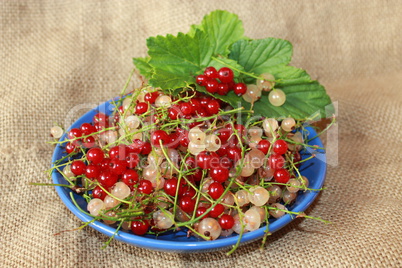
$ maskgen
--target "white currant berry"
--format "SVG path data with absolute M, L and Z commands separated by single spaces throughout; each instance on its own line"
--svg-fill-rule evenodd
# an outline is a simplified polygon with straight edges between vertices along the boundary
M 135 115 L 130 115 L 124 119 L 124 121 L 128 128 L 133 130 L 138 128 L 139 127 L 141 123 L 141 119 L 137 116 Z
M 205 151 L 206 147 L 206 145 L 204 144 L 198 144 L 191 142 L 189 142 L 188 147 L 187 149 L 190 154 L 195 155 L 195 156 L 199 154 L 200 152 Z
M 50 133 L 53 138 L 58 139 L 62 136 L 64 131 L 63 130 L 61 127 L 57 126 L 53 126 L 50 130 Z
M 258 187 L 253 187 L 249 189 L 248 197 L 251 203 L 255 205 L 256 206 L 261 206 L 265 205 L 268 201 L 270 196 L 268 191 L 264 188 L 260 186 L 256 186 Z
M 121 202 L 111 196 L 107 195 L 104 199 L 103 201 L 105 205 L 106 208 L 109 209 L 107 208 L 112 208 L 120 204 Z
M 261 150 L 254 148 L 248 152 L 245 157 L 245 162 L 246 160 L 246 159 L 250 162 L 250 166 L 256 169 L 260 168 L 263 164 L 265 156 L 265 155 Z
M 63 169 L 63 171 L 62 171 L 65 176 L 71 180 L 74 180 L 75 175 L 71 170 L 71 165 L 66 165 Z
M 289 132 L 293 130 L 296 124 L 295 119 L 293 118 L 287 118 L 283 119 L 281 123 L 281 127 L 284 131 Z
M 253 103 L 258 100 L 261 96 L 261 89 L 259 89 L 256 85 L 252 84 L 248 85 L 247 84 L 247 89 L 246 93 L 242 95 L 243 98 L 246 102 Z
M 207 151 L 211 151 L 214 152 L 220 149 L 221 145 L 221 141 L 218 136 L 214 134 L 209 134 L 211 135 L 207 135 L 205 140 L 206 148 Z
M 266 190 L 268 190 L 270 194 L 270 199 L 269 197 L 268 203 L 276 203 L 282 194 L 282 190 L 280 186 L 276 185 L 272 185 Z
M 301 183 L 302 187 L 307 188 L 308 188 L 309 184 L 309 181 L 307 177 L 303 176 L 301 178 Z
M 111 193 L 114 196 L 120 199 L 124 199 L 129 196 L 131 191 L 129 187 L 123 182 L 117 182 L 113 187 Z
M 275 78 L 272 74 L 268 73 L 264 73 L 259 76 L 263 78 L 264 79 L 257 79 L 256 84 L 258 88 L 264 91 L 268 91 L 272 89 L 274 87 L 275 83 Z
M 245 205 L 250 203 L 249 198 L 248 192 L 245 190 L 240 190 L 235 193 L 235 197 L 237 201 L 239 207 L 241 207 Z
M 265 134 L 269 137 L 273 136 L 273 133 L 277 130 L 279 125 L 277 120 L 273 118 L 267 118 L 263 120 L 263 124 L 262 124 Z
M 172 213 L 166 210 L 164 211 L 158 210 L 153 214 L 153 218 L 154 222 L 156 228 L 163 229 L 167 229 L 171 227 L 174 223 L 172 219 L 173 219 L 173 217 Z
M 263 133 L 263 129 L 261 127 L 255 126 L 253 126 L 248 129 L 248 133 L 251 138 L 256 137 L 261 138 L 261 137 Z
M 91 200 L 90 201 L 87 206 L 87 209 L 91 215 L 96 216 L 97 216 L 101 213 L 99 212 L 103 210 L 106 208 L 104 203 L 101 199 L 95 198 Z
M 202 219 L 198 226 L 198 231 L 199 233 L 208 237 L 212 240 L 214 240 L 218 238 L 221 234 L 222 229 L 220 225 L 216 219 L 207 217 L 209 218 Z
M 289 203 L 295 200 L 297 196 L 297 193 L 291 192 L 287 190 L 285 190 L 282 195 L 282 199 L 285 203 Z
M 298 180 L 293 178 L 294 179 L 290 179 L 287 184 L 290 184 L 286 186 L 286 188 L 290 193 L 294 193 L 298 192 L 301 188 L 300 189 L 302 182 Z
M 109 211 L 105 213 L 105 216 L 113 218 L 114 217 L 116 217 L 116 212 L 112 211 Z M 115 223 L 117 221 L 108 219 L 103 219 L 103 222 L 108 225 L 111 225 Z
M 269 93 L 268 98 L 269 102 L 274 106 L 278 107 L 283 105 L 286 101 L 286 96 L 284 92 L 280 89 L 274 89 Z
M 287 208 L 283 205 L 279 203 L 275 203 L 270 206 L 277 209 L 269 209 L 269 214 L 275 218 L 279 218 L 285 215 L 286 212 L 284 211 L 287 211 Z
M 171 107 L 172 103 L 172 100 L 170 96 L 166 95 L 161 95 L 157 97 L 155 101 L 155 106 L 158 107 L 162 107 L 167 108 Z
M 258 229 L 260 227 L 261 223 L 261 217 L 259 213 L 254 209 L 248 209 L 244 214 L 244 218 L 243 218 L 245 225 L 245 230 L 248 231 L 254 231 Z
M 261 224 L 264 220 L 265 222 L 266 216 L 266 212 L 265 208 L 258 206 L 253 206 L 248 210 L 254 210 L 258 213 L 259 213 L 261 221 Z
M 234 224 L 232 228 L 234 232 L 238 234 L 242 233 L 242 224 L 240 220 L 240 216 L 239 214 L 235 214 L 233 217 L 234 221 Z
M 204 132 L 198 127 L 194 127 L 189 131 L 188 136 L 189 141 L 196 144 L 201 145 L 206 143 L 206 136 L 205 132 Z

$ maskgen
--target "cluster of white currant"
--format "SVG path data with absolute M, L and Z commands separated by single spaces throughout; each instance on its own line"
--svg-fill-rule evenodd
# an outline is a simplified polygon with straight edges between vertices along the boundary
M 264 79 L 257 79 L 256 84 L 251 84 L 247 85 L 247 89 L 246 93 L 242 95 L 243 98 L 246 102 L 253 103 L 259 99 L 260 99 L 263 91 L 269 92 L 268 97 L 269 102 L 274 106 L 279 106 L 283 105 L 286 101 L 286 96 L 284 92 L 280 89 L 274 88 L 275 84 L 275 78 L 272 74 L 268 73 L 264 73 L 259 76 Z

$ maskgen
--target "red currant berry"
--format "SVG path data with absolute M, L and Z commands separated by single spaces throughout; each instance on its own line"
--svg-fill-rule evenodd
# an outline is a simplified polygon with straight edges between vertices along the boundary
M 200 109 L 201 108 L 201 104 L 199 100 L 195 98 L 191 98 L 189 102 L 192 107 L 193 113 L 194 113 Z
M 297 152 L 293 152 L 293 162 L 295 163 L 296 167 L 299 167 L 300 165 L 301 164 L 297 162 L 300 162 L 302 160 L 301 155 L 300 153 L 296 151 Z
M 273 154 L 269 156 L 268 161 L 270 167 L 275 170 L 283 168 L 285 164 L 285 160 L 281 155 L 275 154 Z
M 135 108 L 135 114 L 143 114 L 148 111 L 148 105 L 149 107 L 148 103 L 144 102 L 141 102 L 137 103 L 137 104 Z
M 184 212 L 189 213 L 193 212 L 195 207 L 196 201 L 197 200 L 193 199 L 189 196 L 184 196 L 180 198 L 179 202 L 179 206 Z
M 122 175 L 122 182 L 123 182 L 130 187 L 131 185 L 131 187 L 138 183 L 139 179 L 139 175 L 138 174 L 135 170 L 129 169 L 127 169 Z
M 228 83 L 232 81 L 234 76 L 233 72 L 230 68 L 224 67 L 222 67 L 218 72 L 218 76 L 219 80 L 223 83 Z
M 117 181 L 118 180 L 118 176 L 110 171 L 108 170 L 106 170 L 101 172 L 97 180 L 103 187 L 108 188 L 112 187 Z
M 216 182 L 213 182 L 208 188 L 208 192 L 211 197 L 216 200 L 219 198 L 220 198 L 224 191 L 224 187 L 220 183 Z
M 87 148 L 91 148 L 95 146 L 96 144 L 95 138 L 93 136 L 90 136 L 83 138 L 82 142 L 84 147 Z
M 146 220 L 135 220 L 131 222 L 131 231 L 136 235 L 142 235 L 146 234 L 150 226 L 149 222 Z
M 218 101 L 214 99 L 211 99 L 207 104 L 207 111 L 209 115 L 214 115 L 218 113 L 219 111 L 220 105 Z
M 218 138 L 220 139 L 222 144 L 225 144 L 229 139 L 232 134 L 232 132 L 230 128 L 224 127 L 218 130 L 217 131 Z
M 241 137 L 245 136 L 247 135 L 247 131 L 244 125 L 240 124 L 236 124 L 235 123 L 234 128 L 237 132 L 237 134 Z
M 107 195 L 107 194 L 103 189 L 98 186 L 96 186 L 92 191 L 92 196 L 93 198 L 97 198 L 103 200 L 104 200 L 104 199 Z
M 97 179 L 100 174 L 101 170 L 99 166 L 93 164 L 89 164 L 86 168 L 85 173 L 86 177 L 90 179 Z
M 233 89 L 235 94 L 239 96 L 244 95 L 246 93 L 247 89 L 247 85 L 243 83 L 239 83 L 235 84 Z
M 164 190 L 166 193 L 167 194 L 171 196 L 175 196 L 176 194 L 178 182 L 177 178 L 172 178 L 167 180 L 166 179 L 164 186 Z
M 204 75 L 205 75 L 209 78 L 218 78 L 218 73 L 216 69 L 214 67 L 210 66 L 208 67 L 204 70 Z
M 67 142 L 65 149 L 67 153 L 67 154 L 76 153 L 79 151 L 78 147 L 73 143 L 69 142 L 68 144 Z
M 115 146 L 111 148 L 110 147 L 109 154 L 110 159 L 117 159 L 122 160 L 126 159 L 127 154 L 128 154 L 129 149 L 130 148 L 125 145 L 117 145 L 119 146 Z
M 151 194 L 153 189 L 151 181 L 147 180 L 143 179 L 145 180 L 141 180 L 139 184 L 138 189 L 141 193 L 147 194 Z
M 80 138 L 83 134 L 83 133 L 80 129 L 76 128 L 71 129 L 68 133 L 68 137 L 69 139 L 73 139 Z
M 168 115 L 171 120 L 177 120 L 181 115 L 181 111 L 179 105 L 175 105 L 171 106 L 168 110 Z
M 89 135 L 95 132 L 96 132 L 96 128 L 92 125 L 89 123 L 83 123 L 80 128 L 81 132 L 82 130 L 83 135 Z
M 104 125 L 108 124 L 108 116 L 107 118 L 106 114 L 102 113 L 97 113 L 93 118 L 93 122 L 96 123 L 100 123 L 98 124 Z
M 209 169 L 218 165 L 219 163 L 219 156 L 214 152 L 201 151 L 196 157 L 196 160 L 197 166 L 203 169 Z
M 80 160 L 76 160 L 74 161 L 73 161 L 70 167 L 71 170 L 73 174 L 77 176 L 82 175 L 85 173 L 86 166 L 84 162 Z
M 107 123 L 94 123 L 94 127 L 96 128 L 96 131 L 100 131 L 105 128 L 108 128 L 109 126 L 109 124 Z
M 145 101 L 151 103 L 149 104 L 154 104 L 155 102 L 155 101 L 159 95 L 159 92 L 149 92 L 145 94 L 144 99 Z
M 200 97 L 199 101 L 202 107 L 206 107 L 207 104 L 212 98 L 208 96 L 204 96 Z
M 263 139 L 259 141 L 257 145 L 257 149 L 258 149 L 264 153 L 266 155 L 268 153 L 270 146 L 270 142 L 267 140 Z
M 209 213 L 206 213 L 207 208 L 203 207 L 198 207 L 196 210 L 196 216 L 197 218 L 201 216 L 203 217 L 200 219 L 204 219 L 208 217 L 209 215 Z
M 229 147 L 227 150 L 227 156 L 235 162 L 237 162 L 241 157 L 241 152 L 242 152 L 240 148 L 238 147 Z
M 274 178 L 276 182 L 281 183 L 286 183 L 288 182 L 290 178 L 290 174 L 288 170 L 284 169 L 276 169 L 274 173 Z
M 152 152 L 152 147 L 150 143 L 148 142 L 144 142 L 144 143 L 141 148 L 141 152 L 139 152 L 143 155 L 147 155 L 150 154 L 151 150 Z
M 203 174 L 202 170 L 200 169 L 196 169 L 192 175 L 191 177 L 194 181 L 198 182 L 201 181 Z
M 109 158 L 105 158 L 99 163 L 99 167 L 100 166 L 102 171 L 107 170 L 109 170 L 110 166 L 110 163 L 111 159 Z
M 216 93 L 218 89 L 218 84 L 220 83 L 214 79 L 209 79 L 206 83 L 205 87 L 208 92 L 211 93 Z
M 196 83 L 201 86 L 205 87 L 206 86 L 206 82 L 210 79 L 207 76 L 202 74 L 203 75 L 200 75 L 196 76 Z
M 276 140 L 273 145 L 273 151 L 277 154 L 282 155 L 286 153 L 288 149 L 288 145 L 287 145 L 286 141 L 282 140 Z
M 193 108 L 190 103 L 188 103 L 184 102 L 180 104 L 180 110 L 182 113 L 182 114 L 186 116 L 189 115 L 193 114 Z
M 223 205 L 221 204 L 216 204 L 211 210 L 209 213 L 209 215 L 210 217 L 217 218 L 223 213 L 225 209 Z
M 193 198 L 195 197 L 197 193 L 195 189 L 193 187 L 189 186 L 185 186 L 183 190 L 183 193 L 181 195 L 182 197 L 187 196 Z
M 211 178 L 215 181 L 221 183 L 225 182 L 229 177 L 229 169 L 223 167 L 221 166 L 217 166 L 219 167 L 212 168 L 209 173 Z
M 110 167 L 110 171 L 115 174 L 117 175 L 121 175 L 122 174 L 126 171 L 127 167 L 127 162 L 124 160 L 116 159 L 116 158 L 111 160 L 109 165 Z
M 105 156 L 101 148 L 92 148 L 88 150 L 87 155 L 87 160 L 96 165 L 96 164 L 100 164 Z
M 217 92 L 218 94 L 223 96 L 228 94 L 229 90 L 228 84 L 224 83 L 219 83 L 218 86 Z
M 233 167 L 233 161 L 229 158 L 225 156 L 221 158 L 220 161 L 220 166 L 222 166 L 222 168 L 226 169 L 230 170 L 229 169 Z
M 161 130 L 156 130 L 151 134 L 151 138 L 150 140 L 152 145 L 158 147 L 160 147 L 160 142 L 162 142 L 162 144 L 166 144 L 165 145 L 169 143 L 169 137 L 167 133 L 165 131 Z
M 129 153 L 129 154 L 126 158 L 127 169 L 128 168 L 132 169 L 135 168 L 137 166 L 140 160 L 140 159 L 137 153 Z
M 233 227 L 235 222 L 233 217 L 232 216 L 227 214 L 223 214 L 219 219 L 219 223 L 222 228 L 223 229 L 227 230 L 232 228 Z

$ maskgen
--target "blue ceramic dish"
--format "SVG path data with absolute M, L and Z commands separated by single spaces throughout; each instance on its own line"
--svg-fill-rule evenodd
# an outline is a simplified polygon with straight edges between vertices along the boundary
M 140 236 L 135 235 L 129 232 L 119 231 L 114 239 L 139 247 L 153 250 L 175 252 L 203 252 L 224 249 L 236 244 L 238 239 L 238 235 L 234 234 L 230 236 L 211 241 L 200 240 L 194 237 L 187 237 L 185 231 L 171 232 L 160 235 L 157 237 L 152 235 Z M 322 188 L 325 178 L 326 172 L 326 157 L 323 151 L 318 150 L 317 157 L 303 163 L 300 169 L 302 174 L 308 178 L 310 183 L 309 188 L 314 189 L 318 189 Z M 92 220 L 91 217 L 83 213 L 75 206 L 70 197 L 71 190 L 56 185 L 56 190 L 64 204 L 83 222 L 88 222 Z M 300 192 L 294 204 L 288 209 L 295 212 L 303 212 L 309 207 L 317 196 L 320 191 L 307 191 L 305 192 Z M 76 121 L 70 128 L 80 127 L 83 122 L 91 122 L 94 115 L 100 111 L 109 114 L 114 108 L 110 101 L 104 103 L 87 113 Z M 286 213 L 283 217 L 272 221 L 269 225 L 269 231 L 273 233 L 291 222 L 295 217 Z M 262 227 L 255 231 L 243 234 L 241 241 L 242 244 L 247 243 L 261 238 L 265 235 L 266 227 Z M 115 233 L 115 228 L 98 221 L 95 221 L 89 225 L 96 230 L 110 237 Z M 58 145 L 55 149 L 52 159 L 52 163 L 66 155 L 62 146 Z M 53 183 L 58 184 L 66 184 L 64 178 L 55 169 L 52 175 Z M 81 196 L 74 194 L 75 199 L 80 207 L 85 211 L 87 203 Z M 309 142 L 310 145 L 316 145 L 323 147 L 321 140 L 318 137 Z M 315 137 L 316 133 L 312 128 L 308 127 L 308 139 Z M 302 156 L 304 158 L 308 157 L 308 152 Z M 61 140 L 65 139 L 67 135 L 64 135 Z

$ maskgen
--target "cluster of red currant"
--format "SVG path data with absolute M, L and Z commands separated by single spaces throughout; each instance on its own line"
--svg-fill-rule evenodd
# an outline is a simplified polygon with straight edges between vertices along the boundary
M 230 68 L 226 67 L 220 68 L 218 72 L 215 67 L 210 66 L 205 69 L 203 74 L 196 76 L 196 83 L 201 86 L 205 88 L 208 92 L 214 94 L 216 93 L 220 95 L 226 95 L 232 89 L 236 95 L 240 96 L 246 93 L 247 89 L 246 84 L 242 83 L 234 83 L 234 73 Z

